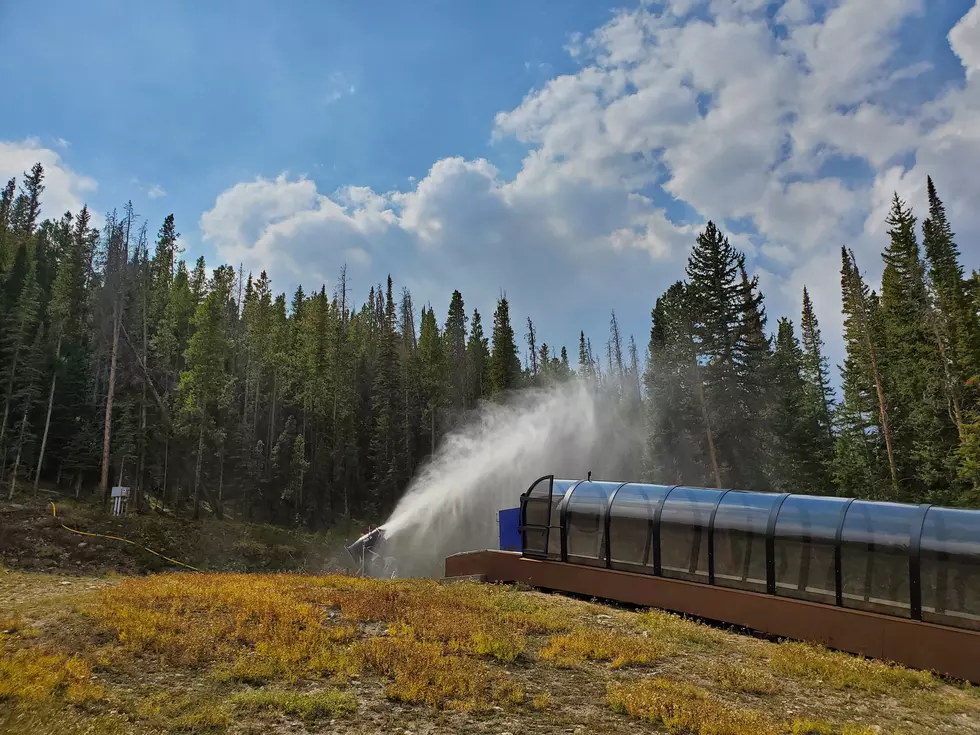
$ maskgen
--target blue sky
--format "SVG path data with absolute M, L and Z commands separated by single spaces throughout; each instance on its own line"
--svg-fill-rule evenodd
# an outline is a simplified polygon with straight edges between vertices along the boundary
M 933 176 L 950 210 L 968 265 L 980 268 L 974 238 L 980 234 L 979 183 L 966 172 L 977 169 L 980 87 L 967 70 L 980 68 L 980 13 L 969 0 L 778 0 L 687 0 L 609 5 L 592 1 L 359 3 L 237 1 L 143 3 L 41 1 L 0 4 L 0 72 L 8 103 L 0 113 L 0 174 L 5 179 L 41 159 L 50 172 L 47 215 L 85 202 L 102 212 L 131 199 L 154 231 L 167 213 L 174 212 L 189 255 L 269 271 L 277 288 L 332 286 L 341 263 L 348 262 L 357 300 L 388 272 L 443 314 L 453 287 L 489 318 L 501 288 L 511 297 L 515 321 L 532 316 L 544 341 L 574 349 L 581 328 L 603 352 L 611 309 L 645 349 L 654 299 L 674 280 L 682 277 L 686 250 L 707 218 L 721 223 L 746 252 L 767 296 L 772 330 L 778 315 L 796 317 L 803 284 L 813 291 L 832 361 L 840 360 L 838 247 L 851 245 L 872 280 L 880 273 L 883 208 L 894 191 L 921 206 L 927 172 Z
M 578 0 L 528 8 L 526 3 L 511 1 L 491 4 L 427 3 L 420 11 L 404 3 L 360 4 L 293 3 L 287 9 L 260 2 L 77 3 L 63 2 L 3 4 L 1 37 L 6 50 L 0 70 L 12 82 L 11 99 L 25 100 L 2 115 L 5 139 L 39 136 L 46 143 L 63 137 L 72 143 L 71 164 L 100 181 L 100 203 L 107 207 L 132 195 L 131 178 L 163 185 L 170 199 L 152 208 L 157 215 L 174 208 L 193 218 L 213 203 L 216 193 L 244 178 L 288 172 L 307 173 L 324 191 L 352 183 L 383 190 L 408 186 L 408 176 L 422 177 L 436 159 L 454 155 L 473 157 L 490 155 L 490 125 L 497 110 L 513 107 L 547 70 L 572 71 L 576 64 L 561 50 L 569 33 L 591 29 L 609 18 L 610 11 L 599 4 Z M 503 170 L 519 167 L 521 149 L 501 145 L 497 157 Z

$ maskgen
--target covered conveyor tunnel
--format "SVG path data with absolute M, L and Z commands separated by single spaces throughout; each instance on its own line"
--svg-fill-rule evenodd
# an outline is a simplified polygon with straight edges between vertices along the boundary
M 887 659 L 980 682 L 980 511 L 827 497 L 635 483 L 567 480 L 546 476 L 534 482 L 521 498 L 517 521 L 521 550 L 496 566 L 523 583 L 654 606 Z M 447 573 L 481 574 L 471 553 L 448 558 Z

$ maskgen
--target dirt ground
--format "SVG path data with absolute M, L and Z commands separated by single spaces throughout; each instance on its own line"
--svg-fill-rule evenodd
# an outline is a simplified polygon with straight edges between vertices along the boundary
M 348 562 L 342 546 L 359 536 L 357 523 L 321 534 L 229 519 L 218 521 L 206 515 L 197 521 L 159 511 L 113 517 L 97 506 L 54 493 L 42 492 L 36 495 L 21 496 L 13 503 L 0 499 L 0 564 L 12 569 L 52 572 L 63 575 L 99 576 L 112 573 L 127 575 L 152 573 L 180 568 L 145 548 L 205 571 L 301 571 L 317 573 L 343 570 Z M 126 539 L 134 543 L 73 533 L 63 526 L 79 531 Z M 53 503 L 58 517 L 51 512 Z

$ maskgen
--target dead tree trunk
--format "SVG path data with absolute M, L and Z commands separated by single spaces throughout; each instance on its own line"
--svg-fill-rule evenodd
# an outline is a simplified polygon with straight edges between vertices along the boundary
M 52 379 L 50 388 L 45 422 L 34 479 L 34 491 L 37 492 L 39 485 L 40 478 L 49 431 L 55 393 L 58 369 L 57 364 L 60 357 L 60 350 L 62 342 L 62 335 L 59 333 L 55 357 L 55 369 Z
M 114 305 L 113 334 L 113 339 L 110 357 L 110 364 L 106 402 L 100 487 L 103 505 L 107 505 L 109 500 L 109 491 L 108 480 L 111 440 L 111 424 L 116 374 L 121 316 L 121 311 L 118 296 Z
M 200 487 L 200 481 L 204 444 L 204 428 L 205 418 L 202 413 L 200 429 L 194 481 L 193 502 L 193 519 L 198 521 L 199 517 Z
M 6 429 L 10 406 L 13 399 L 13 390 L 16 377 L 16 369 L 18 364 L 22 341 L 19 336 L 15 346 L 6 387 L 2 420 L 0 420 L 0 445 L 2 445 L 6 433 Z M 24 329 L 26 322 L 22 319 L 19 333 L 23 334 Z
M 881 373 L 878 367 L 877 353 L 872 335 L 872 325 L 855 259 L 851 252 L 850 290 L 858 311 L 858 315 L 868 355 L 877 397 L 882 428 L 893 488 L 897 491 L 899 487 L 899 483 L 892 445 L 891 431 L 888 419 L 887 405 Z
M 12 499 L 14 495 L 22 450 L 28 419 L 30 402 L 28 402 L 22 417 L 17 450 L 13 471 L 11 477 L 8 495 L 8 501 Z
M 147 392 L 148 376 L 144 370 L 142 382 L 141 411 L 139 458 L 138 462 L 137 477 L 134 506 L 138 514 L 141 510 L 141 503 L 144 492 L 147 442 Z M 142 321 L 143 333 L 143 346 L 142 365 L 146 367 L 148 359 L 148 331 L 147 318 L 146 289 L 143 288 L 143 317 Z
M 705 428 L 709 452 L 714 476 L 717 488 L 722 489 L 722 484 L 715 446 L 709 418 L 709 414 L 703 387 L 696 364 L 694 365 L 695 376 L 695 382 L 700 406 Z

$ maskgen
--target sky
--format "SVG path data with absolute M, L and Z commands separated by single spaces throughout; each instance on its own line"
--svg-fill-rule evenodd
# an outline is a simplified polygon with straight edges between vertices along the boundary
M 518 336 L 531 316 L 540 342 L 567 347 L 574 365 L 580 329 L 604 356 L 611 312 L 645 353 L 655 299 L 684 274 L 684 264 L 698 232 L 712 219 L 745 254 L 750 272 L 759 276 L 771 332 L 782 315 L 798 323 L 803 286 L 811 292 L 832 366 L 841 363 L 840 246 L 849 246 L 872 285 L 880 281 L 887 209 L 896 192 L 924 216 L 926 176 L 931 175 L 946 205 L 968 272 L 980 262 L 980 0 L 638 0 L 614 5 L 595 0 L 520 0 L 345 3 L 171 0 L 167 2 L 36 0 L 30 3 L 0 2 L 0 69 L 5 103 L 0 108 L 0 180 L 21 176 L 37 160 L 46 167 L 45 217 L 88 206 L 99 215 L 132 201 L 153 232 L 173 212 L 187 258 L 269 272 L 276 290 L 333 288 L 344 264 L 357 304 L 388 275 L 444 320 L 453 288 L 461 290 L 468 311 L 479 308 L 488 333 L 496 300 L 506 292 Z

